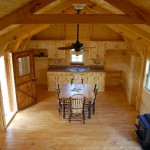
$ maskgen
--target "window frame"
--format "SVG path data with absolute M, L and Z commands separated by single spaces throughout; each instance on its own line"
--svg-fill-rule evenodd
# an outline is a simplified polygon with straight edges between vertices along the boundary
M 146 68 L 145 75 L 145 79 L 144 86 L 146 89 L 147 90 L 150 92 L 150 82 L 147 81 L 150 81 L 150 58 L 148 61 L 147 59 Z
M 70 63 L 73 64 L 84 64 L 84 53 L 83 52 L 79 52 L 71 51 L 70 54 Z M 72 56 L 75 55 L 82 55 L 82 61 L 72 61 Z

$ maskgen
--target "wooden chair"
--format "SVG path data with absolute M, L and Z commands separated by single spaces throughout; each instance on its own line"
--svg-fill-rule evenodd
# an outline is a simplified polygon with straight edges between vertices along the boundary
M 63 110 L 63 118 L 65 118 L 67 113 L 68 111 L 69 113 L 69 109 L 70 101 L 66 100 L 64 100 L 60 99 L 60 89 L 59 84 L 56 84 L 56 89 L 57 97 L 58 107 L 58 111 L 60 115 Z
M 95 107 L 97 94 L 99 86 L 99 84 L 95 84 L 94 89 L 94 98 L 91 103 L 92 111 L 93 115 L 95 112 Z
M 60 87 L 58 83 L 56 83 L 56 89 L 57 97 L 60 92 Z
M 85 106 L 85 97 L 81 94 L 74 94 L 70 99 L 69 115 L 69 123 L 72 121 L 82 121 L 84 125 L 85 121 L 85 114 L 84 110 Z
M 62 102 L 60 98 L 60 91 L 59 84 L 56 84 L 56 90 L 57 96 L 58 110 L 59 114 L 61 114 L 62 108 Z

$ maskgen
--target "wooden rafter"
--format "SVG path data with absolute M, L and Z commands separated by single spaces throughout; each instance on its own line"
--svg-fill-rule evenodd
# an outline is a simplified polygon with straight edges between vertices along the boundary
M 33 14 L 47 5 L 55 1 L 56 0 L 35 0 L 33 1 L 32 1 L 26 5 L 21 8 L 18 9 L 10 14 L 6 16 L 1 19 L 0 20 L 0 30 L 1 30 L 6 27 L 19 21 L 20 20 L 22 20 L 24 18 L 31 17 L 29 16 Z
M 132 40 L 140 43 L 147 44 L 149 43 L 149 40 L 144 39 L 138 35 L 136 34 L 134 34 L 136 33 L 132 31 L 127 29 L 127 28 L 124 27 L 119 25 L 108 25 L 108 27 L 109 27 L 113 30 L 123 35 L 123 36 L 127 37 Z
M 12 50 L 10 51 L 14 52 L 17 51 L 22 41 L 23 40 L 20 40 L 16 41 L 16 42 Z
M 81 15 L 75 14 L 39 14 L 37 15 L 33 15 L 29 18 L 26 18 L 23 20 L 18 21 L 17 23 L 22 24 L 53 24 L 51 23 L 60 24 L 58 23 L 63 24 L 80 23 L 86 23 L 84 24 L 90 23 L 94 23 L 111 24 L 140 24 L 143 22 L 134 19 L 127 15 L 113 14 L 79 14 Z
M 44 13 L 53 14 L 57 14 L 69 8 L 70 6 L 71 8 L 72 2 L 70 1 L 65 1 L 65 2 L 58 5 L 58 6 L 51 9 Z
M 130 3 L 124 0 L 105 0 L 105 1 L 121 10 L 125 13 L 131 16 L 135 19 L 139 20 L 146 24 L 149 24 L 150 26 L 150 14 L 145 13 L 141 10 Z
M 23 52 L 26 48 L 32 36 L 28 37 L 28 38 L 23 40 L 21 44 L 21 49 Z
M 131 25 L 119 25 L 122 26 L 127 29 L 134 33 L 135 33 L 139 36 L 145 39 L 145 40 L 149 40 L 150 42 L 150 34 L 146 32 L 138 27 L 134 25 L 130 24 Z
M 120 25 L 119 24 L 117 25 L 108 25 L 109 28 L 119 33 L 123 33 L 121 34 L 133 40 L 137 40 L 137 39 L 139 40 L 140 38 L 140 42 L 144 43 L 148 43 L 146 42 L 150 41 L 150 35 L 148 33 L 134 25 L 128 24 L 129 25 L 124 24 Z M 110 12 L 106 10 L 104 12 L 104 10 L 101 12 L 101 8 L 100 10 L 99 6 L 95 5 L 93 5 L 90 3 L 86 6 L 88 7 L 96 13 L 101 13 L 105 13 L 103 12 L 110 14 L 112 12 Z M 93 7 L 90 7 L 91 6 Z
M 0 45 L 0 56 L 2 56 L 5 50 L 8 45 L 8 42 L 6 42 Z
M 24 39 L 41 31 L 49 27 L 50 26 L 46 24 L 44 25 L 38 24 L 40 25 L 27 25 L 21 26 L 15 29 L 4 35 L 0 37 L 0 45 L 7 41 L 8 43 L 17 41 L 18 40 Z
M 43 30 L 44 30 L 50 26 L 46 24 L 39 25 L 39 24 L 37 25 L 24 25 L 12 30 L 12 31 L 9 32 L 1 36 L 0 37 L 0 47 L 2 46 L 3 48 L 4 43 L 7 42 L 7 43 L 14 42 L 17 40 L 22 40 L 27 38 L 37 33 L 42 31 Z M 58 7 L 60 8 L 61 5 L 63 5 L 63 8 L 60 9 L 60 10 L 56 8 L 54 8 L 47 12 L 48 13 L 53 13 L 51 12 L 58 14 L 56 13 L 60 13 L 62 10 L 62 9 L 66 8 L 70 7 L 70 1 L 65 2 L 61 1 L 63 2 L 59 4 Z

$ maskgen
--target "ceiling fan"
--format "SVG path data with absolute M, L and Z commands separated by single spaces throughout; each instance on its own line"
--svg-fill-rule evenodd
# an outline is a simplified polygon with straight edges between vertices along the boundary
M 79 52 L 85 49 L 84 45 L 82 44 L 84 43 L 80 43 L 79 38 L 79 24 L 77 24 L 77 39 L 75 43 L 72 43 L 72 45 L 65 47 L 58 47 L 59 50 L 73 50 L 77 52 Z M 81 10 L 82 10 L 85 5 L 86 4 L 74 4 L 75 8 L 75 9 L 77 12 L 77 14 L 79 14 Z

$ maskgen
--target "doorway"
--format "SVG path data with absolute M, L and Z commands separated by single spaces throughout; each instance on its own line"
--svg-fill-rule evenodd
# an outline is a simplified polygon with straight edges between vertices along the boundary
M 0 57 L 0 74 L 1 97 L 1 115 L 3 119 L 3 125 L 4 129 L 5 129 L 13 117 L 16 113 L 17 111 L 16 96 L 14 82 L 14 78 L 12 62 L 12 57 L 11 53 L 6 53 L 5 55 Z

